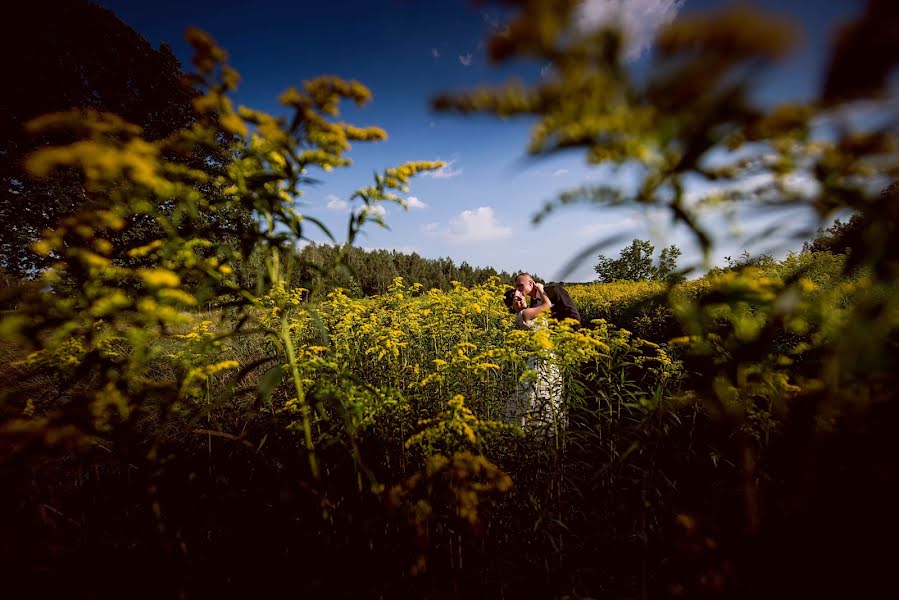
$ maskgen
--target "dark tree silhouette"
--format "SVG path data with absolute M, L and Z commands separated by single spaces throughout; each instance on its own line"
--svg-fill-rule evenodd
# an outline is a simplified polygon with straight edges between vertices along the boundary
M 199 93 L 183 83 L 179 62 L 165 43 L 156 49 L 110 11 L 86 0 L 43 0 L 39 2 L 15 3 L 14 16 L 6 15 L 0 42 L 0 56 L 6 89 L 0 97 L 0 227 L 0 268 L 20 276 L 34 274 L 49 261 L 32 253 L 30 247 L 44 229 L 54 226 L 60 219 L 91 202 L 76 173 L 61 171 L 48 179 L 33 178 L 24 172 L 23 159 L 39 147 L 64 140 L 56 137 L 32 135 L 23 126 L 38 115 L 77 108 L 112 112 L 142 127 L 148 140 L 160 139 L 195 122 L 192 100 Z M 174 158 L 195 168 L 213 172 L 225 157 L 208 154 Z M 230 215 L 231 225 L 247 221 L 248 215 Z

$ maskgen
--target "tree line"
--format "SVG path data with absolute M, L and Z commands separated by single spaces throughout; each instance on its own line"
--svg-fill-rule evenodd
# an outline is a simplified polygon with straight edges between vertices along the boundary
M 513 275 L 489 266 L 485 267 L 473 266 L 464 261 L 457 265 L 449 256 L 433 259 L 422 257 L 417 252 L 406 253 L 395 250 L 363 248 L 311 242 L 295 252 L 285 251 L 282 262 L 289 266 L 286 284 L 291 288 L 305 288 L 320 298 L 339 287 L 352 297 L 372 296 L 386 293 L 397 277 L 402 277 L 407 284 L 421 284 L 424 289 L 450 290 L 454 281 L 470 287 L 487 282 L 493 276 L 505 283 L 511 282 Z M 241 285 L 252 286 L 263 264 L 263 257 L 256 252 L 234 270 Z

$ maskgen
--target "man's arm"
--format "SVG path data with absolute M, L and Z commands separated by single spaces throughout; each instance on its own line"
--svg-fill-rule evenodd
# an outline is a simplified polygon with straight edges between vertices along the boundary
M 545 290 L 542 284 L 535 283 L 536 298 L 533 304 L 519 313 L 525 321 L 531 321 L 538 315 L 548 309 L 553 310 L 554 303 Z

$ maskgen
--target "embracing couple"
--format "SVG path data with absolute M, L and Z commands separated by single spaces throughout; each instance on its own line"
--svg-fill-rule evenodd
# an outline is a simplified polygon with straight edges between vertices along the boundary
M 521 381 L 515 393 L 508 401 L 504 414 L 504 420 L 530 430 L 534 430 L 556 438 L 565 421 L 562 411 L 562 380 L 553 353 L 540 356 L 536 355 L 529 358 L 527 368 L 535 373 L 535 377 Z M 504 303 L 515 316 L 516 327 L 523 330 L 536 330 L 547 326 L 547 313 L 556 320 L 573 319 L 578 322 L 572 327 L 577 330 L 581 324 L 581 317 L 567 291 L 560 285 L 545 286 L 534 281 L 529 273 L 522 273 L 515 279 L 515 288 L 505 291 Z M 529 305 L 525 297 L 531 298 Z
M 505 292 L 504 302 L 511 312 L 516 314 L 516 324 L 519 328 L 529 330 L 533 328 L 533 323 L 537 316 L 548 310 L 553 318 L 561 321 L 565 319 L 574 319 L 578 323 L 572 327 L 577 330 L 581 325 L 581 316 L 565 288 L 560 285 L 553 285 L 545 286 L 534 281 L 530 274 L 524 273 L 519 274 L 515 280 L 515 288 L 509 289 Z M 526 296 L 531 298 L 530 307 L 527 303 Z

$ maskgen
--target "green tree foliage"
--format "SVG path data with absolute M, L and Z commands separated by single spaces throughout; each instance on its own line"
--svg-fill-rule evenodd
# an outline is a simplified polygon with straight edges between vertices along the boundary
M 30 249 L 44 231 L 85 207 L 96 206 L 93 192 L 84 187 L 84 178 L 74 169 L 59 169 L 47 178 L 35 177 L 25 169 L 24 158 L 39 148 L 75 140 L 69 131 L 27 131 L 25 124 L 44 114 L 74 109 L 113 113 L 140 127 L 145 140 L 159 141 L 197 122 L 193 103 L 201 94 L 182 82 L 184 75 L 168 45 L 154 50 L 147 41 L 105 8 L 86 0 L 52 0 L 45 2 L 19 3 L 0 40 L 0 59 L 6 82 L 0 113 L 0 220 L 5 224 L 0 231 L 0 267 L 15 274 L 35 276 L 38 270 L 52 263 L 52 258 L 38 255 Z M 248 212 L 230 209 L 215 214 L 201 213 L 194 215 L 195 226 L 218 229 L 218 239 L 230 239 L 234 245 L 253 224 Z M 170 146 L 166 151 L 168 160 L 211 174 L 221 173 L 227 158 L 224 147 L 195 146 L 187 153 Z M 125 246 L 148 242 L 163 234 L 148 220 L 134 215 L 132 225 L 112 242 Z M 216 192 L 211 186 L 199 182 L 195 185 L 207 195 Z M 172 199 L 159 199 L 162 209 L 174 205 Z
M 653 255 L 655 248 L 648 240 L 634 239 L 630 245 L 622 249 L 618 259 L 612 259 L 600 254 L 597 263 L 594 268 L 598 276 L 598 281 L 608 283 L 616 281 L 662 281 L 675 282 L 684 278 L 677 270 L 677 261 L 682 252 L 675 244 L 661 250 L 657 266 L 653 264 Z
M 710 269 L 708 274 L 719 274 L 730 271 L 739 271 L 748 267 L 756 267 L 767 271 L 769 269 L 776 266 L 778 262 L 776 258 L 768 254 L 753 255 L 748 250 L 744 250 L 738 257 L 728 256 L 723 257 L 726 263 L 724 267 L 714 267 Z
M 352 297 L 371 296 L 385 293 L 394 283 L 395 277 L 402 277 L 406 282 L 420 284 L 426 289 L 452 290 L 454 281 L 470 288 L 482 284 L 495 277 L 505 282 L 512 281 L 512 275 L 506 272 L 499 272 L 491 267 L 472 267 L 465 262 L 457 266 L 450 258 L 426 259 L 415 253 L 406 254 L 393 250 L 370 250 L 354 247 L 342 249 L 333 245 L 309 243 L 297 254 L 297 267 L 291 279 L 295 287 L 316 288 L 323 295 L 337 288 L 344 288 Z M 343 255 L 343 266 L 326 274 L 325 267 L 332 264 L 341 251 Z
M 851 266 L 856 266 L 859 255 L 867 256 L 872 242 L 866 238 L 866 232 L 871 231 L 871 225 L 862 214 L 855 213 L 844 223 L 839 218 L 830 226 L 826 228 L 819 228 L 817 235 L 812 241 L 803 243 L 803 251 L 812 252 L 820 252 L 824 251 L 839 254 L 851 255 L 855 251 L 856 257 L 851 261 Z M 899 181 L 894 181 L 880 193 L 881 198 L 888 199 L 895 196 L 899 187 Z
M 634 239 L 630 245 L 622 249 L 618 259 L 611 259 L 602 255 L 598 256 L 598 261 L 594 269 L 598 275 L 601 282 L 610 282 L 618 280 L 643 281 L 652 279 L 654 269 L 652 255 L 655 248 L 647 241 Z
M 835 254 L 846 254 L 851 253 L 853 245 L 857 245 L 857 233 L 862 221 L 858 215 L 854 215 L 845 223 L 838 219 L 830 226 L 826 228 L 820 228 L 814 240 L 803 243 L 803 251 L 812 252 L 831 252 Z
M 679 272 L 677 263 L 679 258 L 683 253 L 676 245 L 672 244 L 671 246 L 662 249 L 660 253 L 657 267 L 655 269 L 655 279 L 661 281 L 674 282 L 679 281 L 684 279 L 683 274 Z

